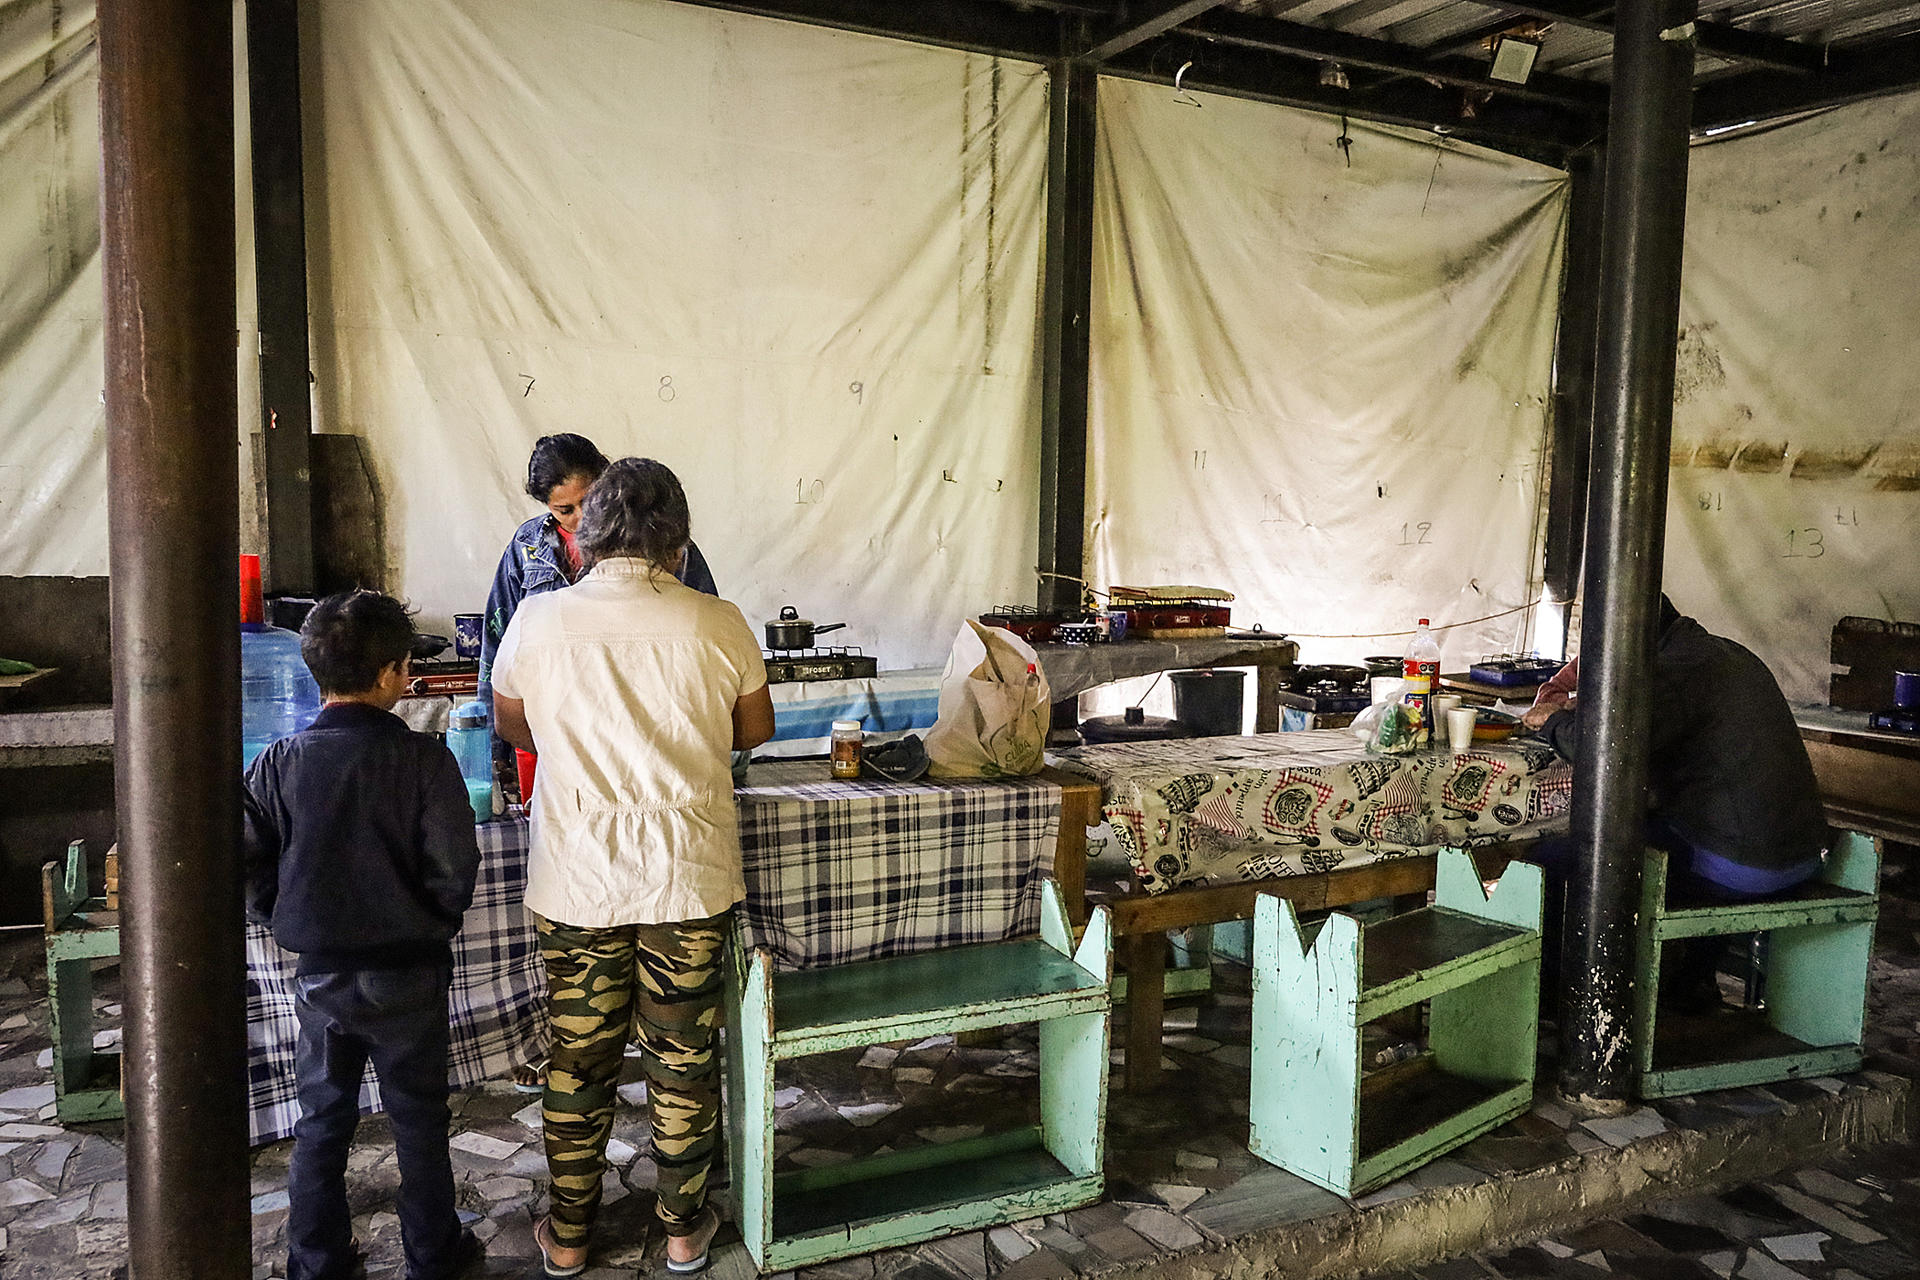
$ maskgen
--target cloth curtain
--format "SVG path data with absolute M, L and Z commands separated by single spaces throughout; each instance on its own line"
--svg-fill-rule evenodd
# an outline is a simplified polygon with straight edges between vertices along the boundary
M 1911 350 L 1920 319 L 1920 94 L 1842 108 L 1767 131 L 1692 149 L 1665 564 L 1666 587 L 1680 609 L 1759 653 L 1793 701 L 1827 701 L 1830 634 L 1846 614 L 1920 622 L 1920 563 L 1913 552 L 1920 527 L 1920 367 Z
M 1566 206 L 1565 173 L 1428 135 L 1254 103 L 1111 79 L 1100 82 L 1089 523 L 1094 583 L 1198 583 L 1236 590 L 1234 622 L 1314 636 L 1409 631 L 1423 615 L 1441 625 L 1524 606 L 1535 592 L 1541 469 Z M 1450 664 L 1513 648 L 1525 631 L 1523 614 L 1442 633 Z M 1323 661 L 1402 651 L 1406 636 L 1302 641 L 1303 659 Z

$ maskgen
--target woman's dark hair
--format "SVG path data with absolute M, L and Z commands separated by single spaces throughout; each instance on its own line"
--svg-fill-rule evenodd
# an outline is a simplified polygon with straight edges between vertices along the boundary
M 387 595 L 363 589 L 338 593 L 321 601 L 309 613 L 300 631 L 302 657 L 324 694 L 355 695 L 373 689 L 383 669 L 407 657 L 415 634 L 410 610 L 399 601 Z
M 612 557 L 639 557 L 667 570 L 690 540 L 690 515 L 682 484 L 666 465 L 653 459 L 625 458 L 609 464 L 584 497 L 577 540 L 588 564 Z
M 584 476 L 590 481 L 595 479 L 608 467 L 608 458 L 585 436 L 571 433 L 542 436 L 535 444 L 529 461 L 525 492 L 537 501 L 545 503 L 553 489 L 575 476 Z

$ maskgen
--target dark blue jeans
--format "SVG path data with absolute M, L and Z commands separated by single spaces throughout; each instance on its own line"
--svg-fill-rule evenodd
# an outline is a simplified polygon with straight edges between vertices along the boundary
M 357 1264 L 344 1176 L 358 1117 L 358 1098 L 365 1065 L 372 1062 L 394 1134 L 402 1182 L 398 1204 L 408 1280 L 438 1280 L 451 1273 L 460 1239 L 448 1145 L 449 963 L 402 968 L 306 975 L 295 978 L 297 1022 L 296 1079 L 301 1111 L 290 1168 L 289 1280 L 340 1280 L 354 1274 Z

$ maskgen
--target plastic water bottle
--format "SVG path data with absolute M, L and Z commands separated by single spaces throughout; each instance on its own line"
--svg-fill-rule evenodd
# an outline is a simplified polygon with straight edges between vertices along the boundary
M 477 821 L 485 821 L 493 816 L 494 780 L 488 708 L 478 700 L 459 706 L 451 713 L 446 741 L 455 758 L 466 785 L 470 803 Z
M 1402 664 L 1403 700 L 1415 720 L 1416 740 L 1421 746 L 1431 741 L 1433 726 L 1431 703 L 1432 695 L 1438 691 L 1441 654 L 1440 642 L 1430 629 L 1429 619 L 1421 618 L 1418 622 L 1418 629 L 1408 646 Z
M 311 723 L 321 707 L 321 693 L 301 654 L 298 634 L 265 624 L 258 555 L 242 555 L 241 559 L 241 663 L 242 765 L 244 770 L 271 742 L 301 730 Z

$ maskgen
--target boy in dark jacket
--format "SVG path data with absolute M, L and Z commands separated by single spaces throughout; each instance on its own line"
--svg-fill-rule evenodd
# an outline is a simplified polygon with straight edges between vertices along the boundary
M 301 629 L 302 654 L 326 701 L 310 728 L 269 745 L 245 776 L 245 852 L 249 918 L 270 926 L 279 945 L 296 954 L 297 1088 L 301 1110 L 290 1169 L 289 1280 L 334 1280 L 359 1273 L 344 1180 L 365 1066 L 372 1062 L 392 1124 L 402 1179 L 398 1207 L 408 1280 L 445 1280 L 477 1272 L 484 1249 L 457 1219 L 447 1137 L 450 943 L 472 898 L 478 862 L 471 807 L 455 760 L 443 744 L 410 730 L 390 712 L 406 688 L 413 623 L 401 602 L 367 590 L 333 595 L 316 606 Z

